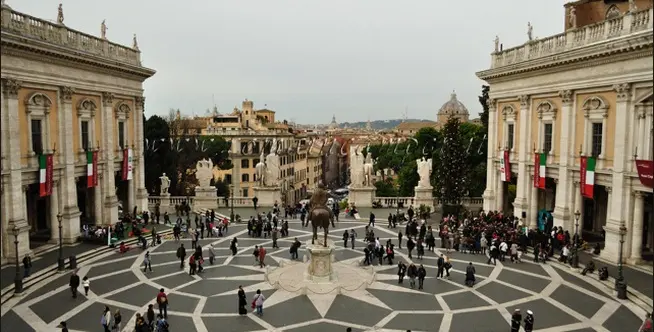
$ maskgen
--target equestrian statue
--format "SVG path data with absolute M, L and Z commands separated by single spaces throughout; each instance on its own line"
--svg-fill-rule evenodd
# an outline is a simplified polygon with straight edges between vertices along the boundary
M 319 182 L 313 193 L 309 203 L 309 211 L 308 218 L 311 222 L 313 229 L 312 245 L 318 238 L 317 231 L 320 226 L 324 231 L 324 241 L 323 246 L 327 248 L 327 240 L 330 222 L 333 228 L 335 228 L 333 211 L 327 207 L 328 196 L 326 191 L 322 182 Z

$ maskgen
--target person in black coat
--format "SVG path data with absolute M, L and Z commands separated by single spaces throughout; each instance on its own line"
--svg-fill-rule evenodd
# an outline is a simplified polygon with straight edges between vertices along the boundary
M 417 274 L 418 272 L 418 289 L 423 289 L 424 280 L 426 276 L 426 270 L 422 264 L 421 264 L 418 269 Z
M 245 293 L 241 285 L 239 285 L 238 296 L 238 311 L 239 315 L 247 315 L 248 309 L 246 308 L 247 304 L 246 294 Z
M 80 284 L 80 277 L 78 276 L 76 271 L 73 271 L 73 272 L 70 278 L 69 285 L 71 289 L 72 296 L 73 298 L 77 298 L 77 290 Z
M 524 319 L 524 328 L 525 332 L 532 332 L 533 330 L 534 321 L 533 312 L 530 310 L 527 311 L 527 315 Z
M 398 283 L 403 283 L 403 280 L 405 276 L 407 267 L 406 266 L 401 260 L 398 264 Z
M 521 326 L 522 320 L 522 316 L 520 310 L 521 309 L 515 309 L 515 310 L 511 318 L 511 332 L 519 332 Z

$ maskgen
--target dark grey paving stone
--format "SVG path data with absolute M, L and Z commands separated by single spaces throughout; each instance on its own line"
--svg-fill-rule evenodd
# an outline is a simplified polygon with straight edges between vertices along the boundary
M 504 303 L 531 296 L 529 294 L 504 285 L 495 282 L 491 282 L 477 289 L 481 294 L 482 294 L 499 303 Z
M 71 330 L 86 331 L 100 327 L 100 317 L 105 307 L 103 303 L 99 302 L 95 302 L 88 307 L 84 309 L 66 321 L 69 329 Z M 117 309 L 119 309 L 124 323 L 128 321 L 136 314 L 132 311 L 121 307 L 109 306 L 112 313 Z
M 262 319 L 272 325 L 279 328 L 290 325 L 322 318 L 322 317 L 305 294 L 300 296 L 294 297 L 287 301 L 280 303 L 268 308 L 265 307 L 265 301 L 264 304 L 264 312 Z M 289 315 L 290 311 L 294 314 Z
M 171 289 L 194 280 L 197 280 L 191 276 L 185 270 L 184 272 L 159 279 L 155 280 L 154 282 L 160 285 L 166 289 Z
M 640 317 L 636 316 L 633 312 L 626 307 L 622 305 L 604 322 L 603 326 L 610 331 L 637 331 L 641 324 L 644 317 Z
M 92 278 L 90 286 L 92 292 L 93 292 L 97 295 L 101 295 L 110 292 L 127 285 L 136 284 L 141 281 L 130 271 L 126 272 L 115 275 L 105 278 L 94 281 Z
M 28 324 L 17 314 L 12 310 L 11 310 L 1 317 L 0 322 L 0 330 L 5 331 L 30 332 L 37 332 Z
M 60 274 L 55 274 L 52 279 L 42 286 L 38 288 L 29 287 L 30 293 L 23 296 L 19 302 L 21 304 L 33 299 L 64 286 L 68 285 L 69 283 L 71 273 L 64 273 Z
M 325 316 L 325 318 L 356 324 L 369 326 L 373 326 L 390 313 L 389 310 L 343 295 L 337 295 L 332 305 Z
M 123 270 L 126 270 L 130 268 L 134 262 L 134 259 L 127 259 L 114 262 L 108 262 L 102 265 L 96 266 L 91 267 L 89 271 L 86 275 L 91 279 L 95 277 Z M 85 276 L 79 276 L 82 278 Z
M 238 304 L 237 289 L 233 291 L 233 295 L 224 295 L 213 297 L 208 297 L 203 309 L 203 313 L 219 313 L 223 314 L 234 313 L 238 313 Z M 251 307 L 250 306 L 253 298 L 256 293 L 255 290 L 251 292 L 246 292 L 246 299 L 248 302 L 247 308 L 251 311 Z M 276 290 L 273 289 L 261 291 L 265 298 L 269 298 Z
M 510 330 L 510 325 L 500 313 L 500 312 L 494 309 L 481 311 L 454 314 L 451 325 L 450 331 L 483 332 L 504 332 Z
M 188 313 L 192 313 L 198 305 L 199 299 L 192 297 L 176 293 L 168 293 L 169 303 L 169 310 Z M 156 305 L 154 299 L 156 294 L 152 296 L 152 304 Z
M 513 264 L 507 259 L 504 263 L 505 266 L 511 268 L 518 270 L 536 274 L 539 275 L 546 276 L 544 277 L 549 277 L 549 276 L 542 266 L 539 264 L 533 264 L 529 262 L 517 263 Z
M 159 290 L 149 285 L 144 284 L 140 284 L 123 291 L 108 297 L 108 299 L 140 307 L 154 300 Z
M 389 329 L 420 331 L 436 331 L 440 325 L 443 318 L 443 314 L 399 314 L 383 327 Z
M 437 294 L 442 293 L 449 292 L 462 289 L 464 285 L 458 286 L 440 279 L 429 278 L 425 280 L 422 292 L 432 294 Z M 398 284 L 396 280 L 390 280 L 378 281 L 384 283 L 394 285 L 409 289 L 409 279 L 405 278 L 403 284 Z
M 557 266 L 554 270 L 566 281 L 572 284 L 593 292 L 596 294 L 606 297 L 607 295 L 602 291 L 588 282 L 584 281 L 585 278 L 591 278 L 588 276 L 581 276 L 579 273 L 579 276 L 573 275 L 571 270 L 567 270 L 561 269 Z
M 592 328 L 583 328 L 585 329 L 581 329 L 570 331 L 568 332 L 596 332 L 596 330 Z
M 145 276 L 150 279 L 156 278 L 171 274 L 176 273 L 183 271 L 188 275 L 188 265 L 186 264 L 184 269 L 181 269 L 179 261 L 176 261 L 175 263 L 158 266 L 154 266 L 152 272 L 149 271 L 144 273 Z
M 464 263 L 473 262 L 473 264 L 478 263 L 487 263 L 488 259 L 488 257 L 484 255 L 478 254 L 464 254 L 459 252 L 453 251 L 452 251 L 448 254 L 442 249 L 440 249 L 443 254 L 450 257 L 450 259 L 455 259 L 464 262 Z
M 423 294 L 407 293 L 392 291 L 373 289 L 368 289 L 367 291 L 376 297 L 388 306 L 394 310 L 442 310 L 442 309 L 437 300 L 432 294 Z
M 179 289 L 179 292 L 184 292 L 204 296 L 211 296 L 222 293 L 232 291 L 236 294 L 236 289 L 237 291 L 239 285 L 245 287 L 256 284 L 262 281 L 242 280 L 243 281 L 235 280 L 204 280 L 199 282 L 189 285 Z
M 578 320 L 557 307 L 542 299 L 526 302 L 507 309 L 511 312 L 515 309 L 520 308 L 523 313 L 526 313 L 528 309 L 534 312 L 535 320 L 534 329 L 537 330 L 577 323 L 579 322 Z
M 475 267 L 476 275 L 481 276 L 487 277 L 491 274 L 494 269 L 494 267 L 492 266 L 488 266 L 479 264 L 475 264 L 473 261 L 473 266 Z M 450 261 L 453 267 L 453 269 L 464 272 L 466 269 L 468 265 L 468 263 L 458 262 L 454 261 Z
M 87 300 L 83 293 L 84 292 L 78 293 L 78 299 L 73 299 L 71 291 L 68 289 L 64 290 L 54 294 L 41 301 L 30 306 L 31 309 L 44 321 L 49 324 L 50 323 L 57 318 L 70 311 Z
M 329 323 L 324 322 L 320 322 L 301 327 L 290 329 L 284 331 L 295 332 L 342 332 L 346 330 L 348 326 Z M 358 329 L 352 328 L 352 332 L 359 332 L 364 331 Z
M 491 305 L 484 300 L 471 292 L 462 292 L 444 296 L 443 298 L 451 310 L 455 310 L 473 308 L 486 306 Z
M 208 331 L 219 331 L 242 332 L 247 332 L 264 330 L 264 327 L 263 327 L 247 316 L 239 316 L 237 317 L 203 317 L 202 319 Z
M 336 261 L 341 261 L 355 258 L 359 258 L 363 261 L 364 256 L 363 252 L 358 252 L 352 251 L 348 249 L 340 249 L 342 250 L 337 250 L 334 252 L 334 256 Z
M 130 250 L 124 253 L 121 253 L 116 250 L 113 251 L 113 254 L 107 257 L 106 260 L 119 259 L 117 258 L 133 257 L 137 256 L 142 253 L 143 253 L 143 250 L 138 246 L 134 245 L 130 245 Z
M 545 288 L 549 285 L 550 281 L 543 279 L 523 274 L 516 272 L 506 270 L 502 270 L 497 279 L 508 283 L 534 292 L 539 293 Z
M 170 330 L 174 331 L 195 332 L 197 331 L 193 322 L 192 318 L 183 316 L 179 316 L 168 314 L 168 318 L 167 320 L 170 326 Z M 182 310 L 176 305 L 174 311 L 188 312 L 190 310 Z M 158 310 L 155 309 L 155 313 L 158 314 Z M 171 306 L 168 310 L 173 310 Z
M 180 246 L 180 244 L 183 244 L 187 251 L 187 254 L 189 254 L 190 246 L 190 242 L 185 241 L 181 241 L 177 242 L 173 240 L 164 241 L 164 242 L 156 247 L 149 250 L 152 252 L 159 252 L 176 251 Z
M 255 266 L 254 258 L 255 257 L 251 255 L 249 256 L 236 256 L 227 264 L 230 265 L 238 265 Z M 275 267 L 279 266 L 279 264 L 272 258 L 268 255 L 264 258 L 264 263 L 267 265 Z
M 264 268 L 259 271 L 256 271 L 235 266 L 228 266 L 219 266 L 206 269 L 199 275 L 203 278 L 209 278 L 232 277 L 244 276 L 255 275 L 261 275 L 265 272 Z
M 571 309 L 588 318 L 590 318 L 601 309 L 605 302 L 603 302 L 565 285 L 561 285 L 552 293 L 551 298 L 565 305 Z

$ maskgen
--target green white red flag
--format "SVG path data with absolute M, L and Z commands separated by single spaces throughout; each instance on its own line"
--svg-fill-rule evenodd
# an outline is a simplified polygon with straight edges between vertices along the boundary
M 87 151 L 87 188 L 91 188 L 97 186 L 98 182 L 98 156 L 97 151 Z
M 541 189 L 545 189 L 546 167 L 547 153 L 535 153 L 534 172 L 534 186 Z
M 500 163 L 501 181 L 506 182 L 510 182 L 511 180 L 511 168 L 509 155 L 509 151 L 504 151 L 501 160 L 500 158 Z
M 596 164 L 596 159 L 592 157 L 583 157 L 582 155 L 580 162 L 580 181 L 581 183 L 580 188 L 582 196 L 589 198 L 594 198 L 595 170 Z
M 53 157 L 51 153 L 47 155 L 38 155 L 39 165 L 39 193 L 40 197 L 44 197 L 48 196 L 52 194 L 53 180 Z

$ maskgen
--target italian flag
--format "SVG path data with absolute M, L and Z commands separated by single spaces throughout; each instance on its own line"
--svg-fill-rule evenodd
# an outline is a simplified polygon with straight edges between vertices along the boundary
M 580 168 L 580 179 L 581 184 L 580 188 L 582 196 L 593 199 L 594 195 L 594 179 L 595 175 L 596 159 L 592 157 L 581 157 Z
M 39 155 L 39 191 L 40 197 L 48 196 L 52 194 L 53 174 L 53 158 L 51 154 L 47 155 Z
M 546 167 L 547 157 L 547 153 L 535 153 L 535 167 L 534 182 L 534 186 L 541 189 L 545 189 Z
M 87 188 L 91 188 L 96 186 L 98 181 L 97 170 L 97 151 L 87 151 Z

